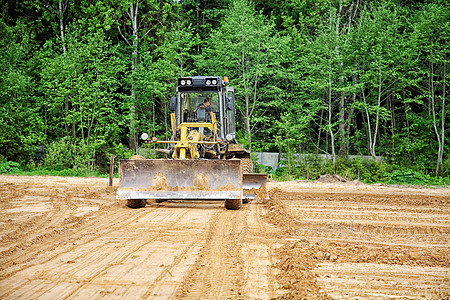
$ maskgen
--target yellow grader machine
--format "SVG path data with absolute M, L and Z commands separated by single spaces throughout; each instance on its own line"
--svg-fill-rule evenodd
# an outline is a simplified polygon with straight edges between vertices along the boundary
M 157 203 L 169 200 L 225 200 L 225 208 L 234 210 L 241 209 L 242 205 L 257 196 L 266 197 L 265 187 L 267 180 L 267 174 L 252 174 L 253 168 L 250 152 L 236 142 L 235 103 L 234 88 L 228 85 L 228 79 L 214 76 L 179 77 L 176 96 L 172 97 L 170 102 L 172 139 L 168 141 L 159 141 L 154 137 L 150 139 L 146 133 L 142 134 L 142 139 L 146 142 L 169 145 L 170 147 L 158 150 L 168 155 L 167 159 L 145 159 L 139 155 L 126 160 L 119 160 L 119 175 L 120 183 L 116 198 L 127 200 L 127 205 L 132 208 L 140 208 L 145 206 L 148 199 L 154 199 Z

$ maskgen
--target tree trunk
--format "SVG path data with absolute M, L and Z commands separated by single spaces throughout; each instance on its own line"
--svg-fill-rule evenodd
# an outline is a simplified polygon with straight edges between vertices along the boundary
M 132 1 L 130 4 L 130 10 L 129 15 L 131 20 L 132 30 L 132 66 L 132 77 L 131 96 L 130 119 L 130 148 L 134 150 L 135 153 L 137 153 L 137 145 L 138 145 L 136 129 L 136 96 L 136 88 L 134 80 L 134 74 L 136 71 L 137 66 L 138 44 L 138 1 L 134 4 Z
M 62 3 L 64 1 L 59 1 L 57 10 L 58 8 L 57 14 L 58 12 L 59 27 L 61 42 L 63 54 L 64 59 L 66 56 L 67 49 L 65 41 L 65 36 L 64 15 L 66 7 L 67 6 Z M 64 101 L 64 111 L 63 116 L 66 117 L 68 113 L 70 106 L 68 97 L 66 94 Z M 65 127 L 66 132 L 69 132 L 69 125 L 66 120 L 64 125 Z M 72 123 L 72 134 L 74 138 L 75 136 L 74 125 Z
M 379 117 L 381 105 L 381 96 L 382 90 L 381 86 L 382 82 L 381 77 L 381 70 L 379 70 L 379 81 L 377 101 L 377 105 L 375 121 L 375 127 L 373 139 L 373 143 L 371 147 L 371 154 L 374 159 L 376 156 L 376 154 L 375 149 L 377 140 L 379 125 Z
M 345 92 L 341 92 L 339 98 L 338 116 L 338 120 L 339 128 L 338 126 L 339 147 L 338 154 L 344 156 L 348 154 L 348 149 L 346 149 L 345 132 L 346 127 L 345 124 L 345 101 L 346 99 Z M 336 36 L 338 41 L 341 39 L 340 27 L 342 10 L 343 10 L 342 0 L 339 0 L 339 9 L 335 29 Z M 339 41 L 335 47 L 336 58 L 338 62 L 339 68 L 342 69 L 343 65 L 341 58 L 339 43 Z M 339 78 L 340 87 L 344 86 L 344 78 L 342 74 Z
M 430 77 L 429 88 L 431 97 L 430 102 L 431 100 L 431 110 L 433 121 L 433 127 L 438 143 L 438 152 L 435 172 L 436 176 L 437 176 L 442 168 L 445 137 L 445 133 L 444 129 L 445 123 L 445 74 L 446 70 L 444 64 L 444 78 L 443 95 L 441 103 L 442 107 L 441 108 L 441 117 L 442 119 L 440 124 L 441 128 L 439 128 L 438 122 L 436 116 L 436 100 L 434 80 L 434 65 L 432 61 L 430 64 Z
M 322 126 L 324 118 L 324 109 L 321 109 L 320 112 L 320 120 L 318 133 L 317 140 L 317 144 L 316 148 L 317 148 L 316 154 L 318 154 L 320 149 L 320 145 L 322 130 Z
M 445 143 L 445 123 L 446 113 L 445 109 L 446 89 L 446 64 L 444 61 L 443 79 L 444 77 L 443 84 L 442 101 L 441 106 L 442 104 L 441 111 L 441 146 L 439 150 L 439 154 L 438 159 L 440 163 L 439 166 L 440 170 L 442 170 L 443 158 L 444 149 Z M 438 174 L 438 171 L 435 173 Z
M 242 41 L 241 62 L 242 74 L 244 89 L 245 111 L 245 117 L 244 115 L 245 123 L 245 127 L 244 129 L 247 135 L 247 138 L 250 150 L 251 150 L 251 138 L 250 117 L 250 109 L 248 85 L 246 76 L 245 63 L 246 62 L 245 55 L 245 35 L 243 27 L 242 30 L 242 38 L 241 43 Z
M 332 160 L 334 166 L 335 164 L 336 159 L 335 146 L 335 142 L 333 130 L 332 125 L 332 92 L 331 71 L 331 64 L 330 62 L 329 71 L 329 76 L 328 81 L 329 79 L 328 86 L 328 124 L 330 136 L 331 146 Z
M 372 131 L 371 126 L 370 115 L 368 110 L 368 106 L 363 87 L 361 87 L 361 94 L 364 102 L 365 114 L 366 112 L 367 126 L 368 146 L 369 154 L 372 154 L 372 144 L 373 146 L 372 139 Z
M 338 155 L 346 156 L 348 153 L 347 145 L 346 140 L 346 120 L 345 107 L 344 109 L 345 103 L 345 96 L 342 92 L 340 96 L 339 107 L 339 148 Z
M 66 56 L 67 49 L 66 47 L 65 40 L 65 36 L 64 17 L 64 13 L 66 9 L 65 5 L 63 5 L 62 1 L 59 1 L 58 6 L 58 14 L 59 20 L 60 34 L 62 46 L 64 57 Z

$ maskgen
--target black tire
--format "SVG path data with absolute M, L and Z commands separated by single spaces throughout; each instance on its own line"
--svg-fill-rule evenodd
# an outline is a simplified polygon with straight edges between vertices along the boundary
M 253 171 L 253 163 L 251 159 L 252 158 L 242 158 L 241 161 L 241 168 L 242 174 L 246 174 L 254 172 Z
M 242 207 L 243 203 L 242 199 L 226 199 L 225 202 L 225 208 L 229 210 L 238 210 Z
M 142 208 L 146 206 L 146 202 L 148 202 L 144 199 L 129 199 L 127 202 L 127 206 L 134 209 L 138 208 Z
M 241 158 L 241 168 L 242 174 L 248 174 L 253 172 L 253 163 L 251 159 L 252 158 Z M 243 202 L 245 204 L 247 204 L 249 201 L 249 199 L 244 197 Z

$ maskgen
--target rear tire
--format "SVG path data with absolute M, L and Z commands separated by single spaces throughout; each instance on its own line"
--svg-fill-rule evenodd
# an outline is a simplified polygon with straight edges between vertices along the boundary
M 229 210 L 238 210 L 242 207 L 243 203 L 242 199 L 226 199 L 225 202 L 225 208 Z
M 146 199 L 131 199 L 127 200 L 127 206 L 134 209 L 138 208 L 142 208 L 146 206 Z
M 251 159 L 252 158 L 241 158 L 241 168 L 242 174 L 246 174 L 254 172 L 253 171 L 253 163 Z
M 253 172 L 253 163 L 251 158 L 241 158 L 241 168 L 242 174 L 248 174 Z M 243 203 L 246 204 L 249 202 L 249 199 L 244 196 Z

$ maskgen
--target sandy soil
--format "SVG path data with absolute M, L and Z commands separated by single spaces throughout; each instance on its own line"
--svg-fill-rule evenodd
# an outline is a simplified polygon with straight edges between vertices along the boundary
M 272 182 L 268 184 L 270 199 L 249 202 L 240 211 L 227 211 L 221 202 L 188 202 L 174 201 L 148 205 L 142 209 L 131 209 L 115 198 L 115 187 L 107 189 L 107 179 L 83 178 L 0 176 L 0 299 L 226 299 L 303 299 L 450 299 L 450 293 L 450 188 L 435 189 L 373 186 L 358 183 L 326 182 Z

